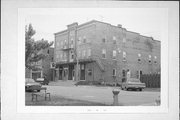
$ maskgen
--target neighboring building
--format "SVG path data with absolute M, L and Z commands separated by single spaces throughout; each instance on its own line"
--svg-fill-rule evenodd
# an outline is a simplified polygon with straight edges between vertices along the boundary
M 28 77 L 32 78 L 36 80 L 38 78 L 40 78 L 44 76 L 45 74 L 47 78 L 47 79 L 51 81 L 53 80 L 53 71 L 50 66 L 51 64 L 54 60 L 54 48 L 50 48 L 52 47 L 45 49 L 39 52 L 44 52 L 42 53 L 46 55 L 46 58 L 37 62 L 32 63 L 33 66 L 35 66 L 33 70 L 30 70 L 26 69 L 26 77 Z
M 55 34 L 55 41 L 54 58 L 56 65 L 56 69 L 55 80 L 73 80 L 75 76 L 76 66 L 77 61 L 76 58 L 76 52 L 78 56 L 79 66 L 79 80 L 95 81 L 102 80 L 106 82 L 113 82 L 116 78 L 120 83 L 126 76 L 127 70 L 131 71 L 130 72 L 130 77 L 139 78 L 140 74 L 149 74 L 160 73 L 160 41 L 155 40 L 151 37 L 146 37 L 134 32 L 128 31 L 120 25 L 116 26 L 106 23 L 94 20 L 80 25 L 76 23 L 71 24 L 67 26 L 67 30 L 62 31 Z

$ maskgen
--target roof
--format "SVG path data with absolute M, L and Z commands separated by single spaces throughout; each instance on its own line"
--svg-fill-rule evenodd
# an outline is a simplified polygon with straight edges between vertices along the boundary
M 91 21 L 78 25 L 77 28 L 81 27 L 85 25 L 91 24 L 96 22 L 108 25 L 119 28 L 118 26 L 112 25 L 109 23 L 104 22 L 96 20 L 91 20 Z M 136 34 L 137 34 L 143 37 L 151 38 L 155 41 L 160 42 L 159 40 L 154 40 L 153 37 L 145 36 L 140 34 L 140 33 L 127 30 L 126 29 L 122 27 L 122 30 L 123 28 L 126 32 L 130 32 Z M 55 33 L 53 34 L 55 35 L 60 34 L 68 31 L 68 29 L 62 31 Z M 77 23 L 76 21 L 75 23 Z M 72 22 L 72 24 L 73 24 L 73 23 Z M 70 25 L 71 25 L 71 24 L 70 23 Z

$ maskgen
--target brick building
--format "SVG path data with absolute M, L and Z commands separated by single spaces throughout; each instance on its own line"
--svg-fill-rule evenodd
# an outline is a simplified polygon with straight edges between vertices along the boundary
M 30 70 L 26 69 L 26 77 L 30 78 L 29 77 L 34 79 L 35 80 L 38 78 L 40 78 L 44 76 L 45 74 L 47 77 L 47 79 L 52 81 L 53 79 L 53 71 L 50 67 L 52 61 L 53 62 L 54 60 L 54 48 L 51 47 L 46 49 L 39 51 L 46 55 L 46 58 L 37 62 L 32 63 L 32 65 L 34 65 L 35 66 L 33 70 Z
M 75 77 L 75 73 L 77 64 L 76 53 L 77 53 L 79 72 L 79 79 L 82 80 L 93 81 L 97 81 L 102 80 L 106 82 L 112 82 L 116 80 L 120 83 L 124 77 L 125 79 L 127 74 L 126 74 L 129 69 L 130 73 L 130 77 L 139 78 L 140 74 L 147 74 L 160 73 L 160 41 L 155 40 L 151 37 L 147 37 L 139 34 L 139 33 L 129 31 L 124 28 L 120 25 L 115 26 L 108 23 L 101 22 L 99 21 L 93 20 L 86 23 L 79 25 L 77 23 L 73 23 L 67 26 L 67 30 L 55 33 L 55 41 L 54 58 L 56 65 L 56 69 L 55 80 L 73 80 Z

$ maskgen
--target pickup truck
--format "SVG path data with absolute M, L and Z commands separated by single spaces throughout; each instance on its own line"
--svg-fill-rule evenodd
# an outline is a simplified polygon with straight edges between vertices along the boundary
M 134 78 L 130 78 L 128 79 L 124 82 L 122 82 L 121 87 L 122 90 L 126 90 L 133 89 L 137 90 L 142 91 L 142 88 L 143 90 L 146 86 L 144 82 L 143 84 L 139 79 Z

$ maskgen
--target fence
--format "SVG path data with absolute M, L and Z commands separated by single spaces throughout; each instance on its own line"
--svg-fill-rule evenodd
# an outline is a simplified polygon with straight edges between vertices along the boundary
M 142 74 L 140 78 L 141 82 L 142 82 L 146 84 L 146 87 L 151 88 L 160 88 L 160 84 L 161 82 L 160 78 L 160 74 L 143 74 L 143 76 Z

